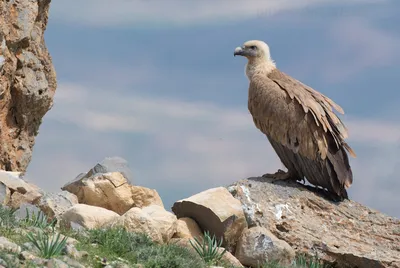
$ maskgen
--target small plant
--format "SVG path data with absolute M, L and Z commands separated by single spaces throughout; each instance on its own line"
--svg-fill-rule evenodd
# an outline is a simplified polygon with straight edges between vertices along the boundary
M 41 257 L 48 259 L 53 257 L 56 256 L 60 255 L 66 244 L 67 237 L 66 236 L 60 240 L 60 234 L 59 232 L 56 236 L 54 235 L 43 232 L 39 232 L 35 235 L 30 232 L 27 235 L 27 237 L 32 244 L 39 250 Z
M 324 264 L 318 257 L 318 255 L 315 256 L 311 258 L 304 255 L 301 255 L 297 257 L 295 262 L 294 267 L 299 268 L 329 268 L 329 265 Z
M 15 226 L 16 224 L 16 220 L 15 215 L 16 209 L 0 206 L 0 226 L 3 227 L 8 227 Z
M 223 239 L 221 239 L 219 243 L 218 243 L 216 238 L 214 234 L 212 238 L 207 230 L 206 232 L 205 230 L 204 235 L 203 243 L 202 243 L 196 238 L 194 238 L 194 242 L 192 242 L 191 238 L 189 241 L 191 245 L 196 251 L 203 260 L 209 265 L 213 265 L 218 263 L 226 252 L 226 248 L 221 252 L 219 252 L 218 248 L 222 246 Z
M 25 218 L 21 220 L 21 223 L 26 226 L 39 227 L 37 228 L 43 229 L 47 229 L 48 227 L 52 227 L 53 231 L 55 226 L 56 221 L 55 217 L 50 223 L 48 217 L 41 211 L 39 211 L 35 214 L 33 211 L 30 215 L 28 208 L 26 208 L 26 216 Z

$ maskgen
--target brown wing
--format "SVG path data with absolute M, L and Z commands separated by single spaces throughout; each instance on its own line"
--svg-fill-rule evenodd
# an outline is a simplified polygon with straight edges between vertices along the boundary
M 333 111 L 333 108 L 343 115 L 344 113 L 343 109 L 329 98 L 317 91 L 284 73 L 276 69 L 267 76 L 279 86 L 279 87 L 287 92 L 291 99 L 296 99 L 297 101 L 302 107 L 305 113 L 311 113 L 317 125 L 322 127 L 325 132 L 329 131 L 333 137 L 338 149 L 342 144 L 354 158 L 356 156 L 354 152 L 344 141 L 348 136 L 347 129 L 342 122 Z
M 332 106 L 340 112 L 344 112 L 338 105 L 320 93 L 302 84 L 298 81 L 280 72 L 279 70 L 275 70 L 266 77 L 261 75 L 254 75 L 250 83 L 249 94 L 249 109 L 255 124 L 268 138 L 281 160 L 290 171 L 296 172 L 299 177 L 305 176 L 312 184 L 319 185 L 343 197 L 348 197 L 344 187 L 352 184 L 352 174 L 344 147 L 353 153 L 351 149 L 343 140 L 347 135 L 347 131 L 341 121 L 332 111 Z

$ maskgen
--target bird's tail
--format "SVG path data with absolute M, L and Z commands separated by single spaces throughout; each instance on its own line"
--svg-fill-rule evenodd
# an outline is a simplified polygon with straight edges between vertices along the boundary
M 353 181 L 353 176 L 351 168 L 349 162 L 348 156 L 344 148 L 350 148 L 346 143 L 347 146 L 340 147 L 336 152 L 328 152 L 327 156 L 326 167 L 328 171 L 332 187 L 334 191 L 338 196 L 343 198 L 348 199 L 347 190 L 351 185 Z

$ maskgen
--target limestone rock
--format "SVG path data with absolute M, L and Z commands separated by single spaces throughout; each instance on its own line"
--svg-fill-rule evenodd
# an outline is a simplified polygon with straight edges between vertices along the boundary
M 89 229 L 102 227 L 105 224 L 119 217 L 117 213 L 100 207 L 92 206 L 84 204 L 76 204 L 64 212 L 61 216 L 61 224 L 67 227 L 71 227 L 71 221 L 82 226 Z
M 156 190 L 130 185 L 121 172 L 112 172 L 110 173 L 97 173 L 89 177 L 83 176 L 65 185 L 62 189 L 74 194 L 78 197 L 79 203 L 102 207 L 114 211 L 121 215 L 133 207 L 140 207 L 148 206 L 152 204 L 163 206 L 161 199 Z
M 176 238 L 195 238 L 201 239 L 203 236 L 203 234 L 197 223 L 192 219 L 190 218 L 184 217 L 177 220 L 177 227 L 176 232 L 173 237 Z
M 4 251 L 8 252 L 19 253 L 21 252 L 21 247 L 14 243 L 8 240 L 7 238 L 3 237 L 0 236 L 0 251 Z
M 155 242 L 163 243 L 163 239 L 162 235 L 157 227 L 157 223 L 152 219 L 150 215 L 142 211 L 142 209 L 134 207 L 136 208 L 132 208 L 123 215 L 117 218 L 110 221 L 107 225 L 107 227 L 121 226 L 130 232 L 141 233 L 145 233 Z
M 38 215 L 39 212 L 40 214 L 40 209 L 34 205 L 28 203 L 24 203 L 16 210 L 14 214 L 16 219 L 21 220 L 25 219 L 28 215 L 29 213 L 29 216 L 34 215 Z
M 22 194 L 19 192 L 14 192 L 11 196 L 11 198 L 8 204 L 9 206 L 13 208 L 17 208 L 24 204 L 28 203 L 30 204 L 35 203 L 41 198 L 42 194 L 38 192 L 32 191 L 24 194 Z
M 289 265 L 293 260 L 295 256 L 295 253 L 288 243 L 275 237 L 270 231 L 263 227 L 252 227 L 252 228 L 244 230 L 240 238 L 237 246 L 235 255 L 242 264 L 256 268 L 263 264 L 265 261 L 272 262 L 278 262 L 282 265 Z
M 0 142 L 0 169 L 11 171 L 18 171 L 25 172 L 30 161 L 36 136 L 43 117 L 52 106 L 53 99 L 57 84 L 55 71 L 44 40 L 44 34 L 47 24 L 50 1 L 39 1 L 21 0 L 19 1 L 0 1 L 0 119 L 1 123 Z
M 223 256 L 222 255 L 221 261 L 226 263 L 236 268 L 243 267 L 244 267 L 240 261 L 232 254 L 228 251 L 226 251 Z M 219 246 L 218 251 L 221 254 L 225 249 L 220 247 Z
M 152 205 L 150 206 L 144 207 L 142 210 L 143 212 L 148 214 L 156 224 L 156 226 L 161 234 L 163 239 L 163 242 L 166 243 L 170 240 L 175 233 L 177 228 L 177 217 L 172 213 L 165 210 L 164 208 L 157 205 Z
M 215 235 L 218 239 L 223 238 L 223 245 L 231 252 L 233 252 L 237 241 L 244 228 L 247 228 L 247 224 L 242 207 L 241 203 L 231 195 L 227 189 L 222 187 L 218 187 L 204 191 L 188 198 L 175 202 L 172 209 L 178 218 L 187 217 L 194 219 L 198 224 L 202 230 L 208 230 L 211 235 Z
M 257 225 L 268 229 L 278 238 L 287 242 L 298 254 L 303 253 L 310 256 L 317 254 L 324 262 L 336 265 L 338 267 L 370 267 L 374 268 L 391 267 L 400 267 L 400 219 L 393 218 L 349 200 L 338 203 L 330 202 L 314 190 L 299 183 L 287 181 L 281 181 L 273 183 L 269 179 L 261 178 L 251 178 L 237 182 L 227 188 L 242 203 L 248 218 Z
M 13 208 L 19 208 L 23 203 L 28 203 L 32 204 L 38 201 L 42 195 L 42 190 L 37 186 L 27 182 L 21 178 L 20 179 L 21 173 L 19 172 L 11 172 L 0 170 L 0 183 L 6 186 L 6 193 L 9 193 L 7 205 Z
M 54 217 L 58 218 L 61 214 L 71 207 L 76 204 L 78 204 L 78 200 L 76 196 L 73 194 L 66 191 L 61 191 L 63 192 L 55 193 L 46 193 L 42 196 L 37 205 L 44 212 L 48 218 L 52 220 Z
M 120 157 L 115 156 L 113 157 L 107 157 L 97 164 L 90 170 L 85 175 L 86 177 L 90 177 L 96 174 L 101 174 L 113 172 L 119 172 L 122 174 L 129 184 L 132 184 L 133 180 L 133 175 L 126 160 Z

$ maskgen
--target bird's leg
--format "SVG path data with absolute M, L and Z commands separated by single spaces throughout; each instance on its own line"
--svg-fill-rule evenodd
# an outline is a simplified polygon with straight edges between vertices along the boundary
M 289 172 L 286 172 L 280 169 L 275 173 L 271 174 L 268 173 L 261 176 L 264 178 L 269 178 L 273 180 L 273 181 L 282 180 L 295 180 L 299 179 Z

